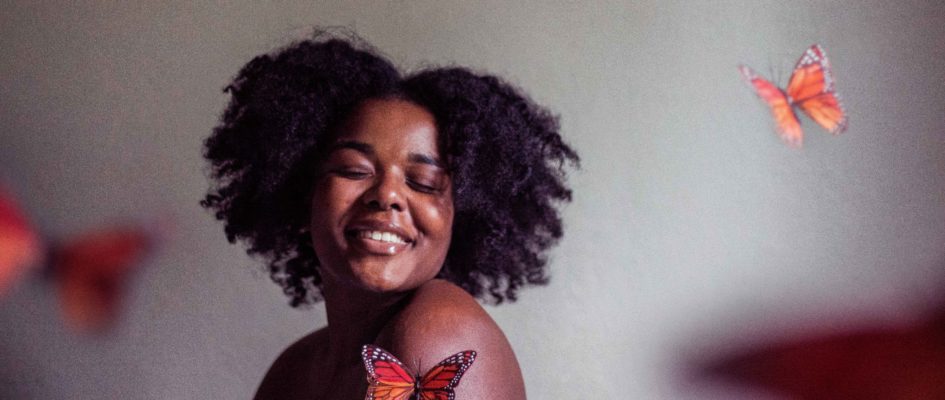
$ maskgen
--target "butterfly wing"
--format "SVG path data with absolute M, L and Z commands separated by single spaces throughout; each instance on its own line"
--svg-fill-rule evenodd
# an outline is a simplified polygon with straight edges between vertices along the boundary
M 799 147 L 802 145 L 803 135 L 798 119 L 792 109 L 792 105 L 788 98 L 782 90 L 772 83 L 763 78 L 750 68 L 744 65 L 740 65 L 739 69 L 744 78 L 751 84 L 757 94 L 770 108 L 777 126 L 777 131 L 784 142 L 793 147 Z
M 87 233 L 71 239 L 56 248 L 53 260 L 53 274 L 59 288 L 61 305 L 66 322 L 72 328 L 79 331 L 97 331 L 107 327 L 118 314 L 126 282 L 130 274 L 152 247 L 153 232 L 142 226 L 129 226 L 108 228 Z
M 440 362 L 426 373 L 422 378 L 420 382 L 420 396 L 422 400 L 453 400 L 455 396 L 453 389 L 457 386 L 464 373 L 472 365 L 475 360 L 477 352 L 470 350 L 466 350 L 455 354 Z
M 821 46 L 815 44 L 806 50 L 797 63 L 787 87 L 786 91 L 791 101 L 807 114 L 812 119 L 832 134 L 839 134 L 847 128 L 847 118 L 835 90 L 833 77 L 828 58 Z
M 19 208 L 11 195 L 0 185 L 0 297 L 4 294 L 10 286 L 23 275 L 25 269 L 38 261 L 41 255 L 41 242 L 38 235 L 31 226 L 23 211 Z
M 373 345 L 365 345 L 362 349 L 362 359 L 367 370 L 369 386 L 364 400 L 407 400 L 414 392 L 416 379 L 397 358 L 385 350 Z

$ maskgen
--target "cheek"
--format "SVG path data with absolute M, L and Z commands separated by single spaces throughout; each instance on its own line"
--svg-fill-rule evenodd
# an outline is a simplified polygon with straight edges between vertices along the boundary
M 429 221 L 430 227 L 429 236 L 434 245 L 431 249 L 431 253 L 436 261 L 434 274 L 430 278 L 434 277 L 439 271 L 446 259 L 451 244 L 453 227 L 453 217 L 454 213 L 451 202 L 435 207 L 429 207 L 428 212 L 423 216 Z
M 334 228 L 340 225 L 345 212 L 357 198 L 356 190 L 348 185 L 341 185 L 335 180 L 328 178 L 318 182 L 313 191 L 310 207 L 310 227 L 312 231 L 313 239 L 326 235 L 330 236 Z M 314 243 L 317 249 L 319 243 Z
M 423 209 L 424 211 L 421 217 L 429 235 L 445 241 L 444 247 L 448 247 L 450 239 L 452 235 L 453 221 L 454 211 L 451 199 L 447 198 L 433 203 Z

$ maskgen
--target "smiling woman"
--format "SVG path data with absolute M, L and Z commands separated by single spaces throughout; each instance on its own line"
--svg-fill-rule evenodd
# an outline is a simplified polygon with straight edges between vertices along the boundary
M 323 286 L 349 285 L 373 292 L 407 292 L 436 277 L 444 261 L 452 234 L 453 206 L 450 179 L 440 161 L 435 122 L 432 115 L 423 108 L 403 100 L 366 100 L 340 128 L 335 142 L 320 168 L 320 175 L 313 187 L 311 225 L 322 229 L 312 229 L 312 242 L 322 266 Z
M 521 286 L 547 282 L 545 251 L 563 235 L 556 205 L 572 196 L 564 181 L 566 163 L 577 163 L 577 154 L 560 139 L 556 118 L 497 77 L 476 74 L 464 68 L 430 69 L 405 77 L 367 45 L 356 40 L 320 35 L 250 61 L 226 90 L 232 97 L 219 125 L 204 144 L 216 183 L 202 203 L 224 222 L 228 240 L 248 243 L 248 252 L 266 257 L 273 280 L 283 287 L 293 306 L 324 300 L 329 324 L 292 344 L 273 364 L 257 392 L 256 399 L 401 399 L 415 389 L 429 395 L 415 377 L 393 393 L 379 382 L 372 364 L 370 386 L 361 359 L 363 345 L 372 345 L 373 358 L 396 356 L 413 375 L 429 370 L 438 359 L 463 364 L 455 379 L 422 379 L 436 387 L 436 398 L 479 399 L 523 399 L 525 392 L 519 366 L 505 335 L 475 300 L 512 301 Z M 451 365 L 433 368 L 450 376 Z

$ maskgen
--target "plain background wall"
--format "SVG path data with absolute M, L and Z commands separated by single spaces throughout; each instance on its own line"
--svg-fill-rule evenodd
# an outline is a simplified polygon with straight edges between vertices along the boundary
M 221 225 L 197 205 L 208 187 L 200 148 L 228 99 L 220 90 L 250 58 L 306 36 L 314 25 L 351 27 L 407 70 L 431 64 L 459 64 L 505 76 L 561 115 L 563 133 L 583 157 L 582 170 L 571 176 L 576 200 L 565 209 L 566 237 L 552 254 L 550 286 L 524 290 L 518 303 L 487 308 L 508 335 L 521 362 L 530 398 L 748 399 L 777 397 L 680 379 L 688 360 L 710 349 L 793 335 L 809 327 L 841 329 L 883 322 L 907 323 L 942 298 L 945 226 L 945 7 L 936 2 L 619 1 L 426 1 L 126 3 L 6 2 L 0 15 L 0 172 L 40 227 L 54 235 L 70 235 L 94 225 L 171 210 L 177 216 L 178 234 L 135 276 L 121 322 L 105 337 L 75 336 L 63 329 L 51 287 L 33 276 L 0 301 L 0 399 L 161 399 L 250 398 L 275 355 L 295 339 L 325 323 L 322 307 L 292 311 L 278 289 L 240 247 L 226 244 Z M 835 138 L 804 118 L 805 148 L 793 151 L 777 140 L 770 115 L 735 69 L 742 61 L 784 85 L 797 58 L 811 43 L 823 43 L 832 61 L 839 91 L 850 116 L 850 130 Z

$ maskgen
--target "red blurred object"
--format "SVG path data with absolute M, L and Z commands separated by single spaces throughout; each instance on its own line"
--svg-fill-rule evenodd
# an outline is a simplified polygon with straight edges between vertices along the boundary
M 773 390 L 799 399 L 814 400 L 841 399 L 850 400 L 873 399 L 895 400 L 916 399 L 945 399 L 945 313 L 940 313 L 914 326 L 899 328 L 878 328 L 830 335 L 791 342 L 772 344 L 723 358 L 704 370 L 708 375 Z
M 0 297 L 2 297 L 17 280 L 25 274 L 25 270 L 37 264 L 42 253 L 41 248 L 41 243 L 37 234 L 30 224 L 24 213 L 18 206 L 11 195 L 0 184 Z
M 79 236 L 54 250 L 52 260 L 52 274 L 60 295 L 60 301 L 64 319 L 68 326 L 79 331 L 100 331 L 107 327 L 118 315 L 129 276 L 138 265 L 151 248 L 154 235 L 142 227 L 130 226 L 97 231 Z
M 43 256 L 50 254 L 45 266 L 58 291 L 64 320 L 69 327 L 80 332 L 102 331 L 110 325 L 119 314 L 126 284 L 130 276 L 153 246 L 156 239 L 167 230 L 167 224 L 136 225 L 98 229 L 52 245 L 48 244 L 30 224 L 24 212 L 19 208 L 11 195 L 0 184 L 0 298 L 30 269 L 43 264 Z

